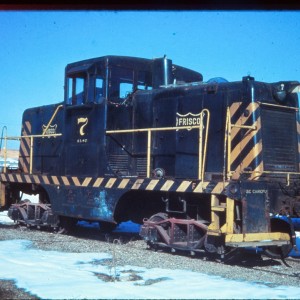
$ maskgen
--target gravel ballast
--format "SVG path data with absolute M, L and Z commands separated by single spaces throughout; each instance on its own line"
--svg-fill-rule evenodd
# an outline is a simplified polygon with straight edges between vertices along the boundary
M 180 253 L 172 253 L 168 250 L 160 251 L 156 251 L 150 250 L 144 241 L 142 241 L 137 233 L 102 233 L 98 228 L 85 228 L 77 226 L 75 231 L 70 235 L 63 235 L 45 231 L 41 231 L 21 226 L 0 224 L 0 241 L 4 240 L 23 239 L 32 241 L 33 247 L 43 250 L 53 250 L 57 251 L 78 253 L 87 252 L 102 252 L 111 254 L 114 258 L 114 265 L 119 266 L 129 265 L 150 268 L 181 269 L 199 272 L 207 274 L 220 276 L 229 279 L 259 283 L 265 284 L 269 286 L 279 286 L 281 285 L 300 286 L 300 260 L 295 258 L 288 258 L 286 261 L 290 267 L 286 266 L 282 261 L 272 259 L 252 253 L 247 253 L 241 254 L 234 260 L 225 264 L 210 260 L 202 253 L 198 254 L 194 257 Z M 36 296 L 25 293 L 23 289 L 17 289 L 13 281 L 1 280 L 1 270 L 0 273 L 0 299 L 38 299 Z

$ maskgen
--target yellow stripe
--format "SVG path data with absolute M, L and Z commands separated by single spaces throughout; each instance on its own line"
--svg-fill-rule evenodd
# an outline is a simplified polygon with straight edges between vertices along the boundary
M 146 190 L 153 190 L 159 181 L 160 180 L 151 180 L 147 187 L 146 186 Z
M 230 107 L 230 118 L 232 118 L 232 117 L 238 110 L 241 104 L 241 102 L 236 102 L 238 103 L 233 103 Z M 231 140 L 233 140 L 235 136 L 239 133 L 240 129 L 234 127 L 230 129 L 231 135 Z M 241 125 L 241 120 L 240 115 L 237 121 L 236 125 Z
M 85 187 L 89 185 L 89 184 L 92 179 L 91 177 L 87 177 L 87 179 L 86 177 L 82 185 L 83 186 Z
M 213 189 L 211 192 L 212 193 L 217 193 L 217 194 L 221 193 L 228 184 L 228 183 L 219 182 Z
M 25 180 L 27 183 L 31 183 L 31 179 L 30 179 L 29 175 L 24 175 Z
M 165 184 L 164 184 L 160 190 L 164 191 L 168 191 L 172 186 L 174 183 L 175 182 L 171 180 L 167 180 Z
M 54 184 L 59 185 L 59 182 L 57 176 L 51 176 L 52 180 L 53 180 Z
M 110 180 L 106 183 L 105 187 L 107 188 L 111 188 L 114 184 L 116 180 L 116 178 L 113 178 L 109 179 Z
M 230 110 L 231 116 L 234 115 L 239 108 L 242 102 L 237 102 L 233 103 L 230 107 Z
M 20 184 L 22 181 L 22 179 L 20 174 L 17 174 L 16 176 L 17 178 L 17 180 Z
M 261 174 L 262 174 L 263 168 L 263 162 L 261 162 L 255 169 L 251 174 L 250 179 L 253 180 L 258 180 Z
M 36 175 L 33 176 L 34 181 L 36 184 L 40 184 L 40 181 L 38 176 Z
M 123 179 L 119 185 L 118 188 L 121 189 L 125 188 L 128 183 L 130 180 L 131 179 Z
M 73 182 L 75 186 L 80 186 L 80 183 L 78 178 L 76 177 L 72 177 Z
M 22 169 L 24 173 L 28 173 L 29 159 L 25 159 L 24 157 L 20 157 L 20 163 L 21 169 Z
M 235 136 L 239 134 L 240 132 L 240 128 L 233 127 L 232 129 L 231 127 L 231 134 L 230 132 L 231 142 L 235 137 Z M 237 123 L 236 123 L 236 125 L 241 125 Z
M 23 138 L 21 139 L 20 150 L 20 164 L 22 168 L 25 173 L 28 173 L 29 161 L 29 152 L 28 152 L 30 148 L 30 139 L 28 138 Z M 30 135 L 31 133 L 31 125 L 27 120 L 24 125 L 22 135 L 25 136 Z
M 248 120 L 248 119 L 252 118 L 252 116 L 255 111 L 259 106 L 257 103 L 251 103 L 247 106 L 246 110 L 250 111 L 249 112 L 249 114 L 246 118 L 244 115 L 244 114 L 240 116 L 236 123 L 232 125 L 244 125 Z M 241 129 L 239 128 L 233 127 L 231 130 L 231 139 L 232 141 L 239 132 L 240 134 Z M 257 119 L 256 123 L 259 121 Z M 258 126 L 257 125 L 257 124 L 253 124 L 254 125 Z M 232 113 L 231 116 L 233 115 Z M 231 112 L 231 109 L 230 110 Z M 260 125 L 260 122 L 259 123 Z
M 50 184 L 49 180 L 47 176 L 42 176 L 42 179 L 45 184 Z
M 67 177 L 65 176 L 63 176 L 61 177 L 64 184 L 64 185 L 69 186 L 70 184 L 70 183 Z
M 178 192 L 182 192 L 186 191 L 186 190 L 189 186 L 191 183 L 191 181 L 183 181 L 177 189 L 176 191 Z
M 97 178 L 97 179 L 94 184 L 93 187 L 99 187 L 101 184 L 103 180 L 103 178 Z
M 193 191 L 193 192 L 197 193 L 201 192 L 200 193 L 204 191 L 202 190 L 205 190 L 209 183 L 210 182 L 200 182 Z
M 257 133 L 257 131 L 251 131 L 245 136 L 241 139 L 240 144 L 239 142 L 233 150 L 232 149 L 231 156 L 231 160 L 232 164 L 233 164 L 236 158 L 240 155 L 241 151 L 245 148 L 248 143 Z M 260 124 L 260 119 L 258 119 L 258 121 L 254 123 L 254 126 L 257 126 L 257 130 L 259 130 L 258 126 L 256 125 Z
M 25 123 L 26 129 L 26 133 L 27 131 L 30 135 L 31 133 L 31 123 L 28 121 L 26 121 Z
M 244 112 L 242 112 L 242 114 L 244 125 L 250 117 L 251 119 L 252 117 L 252 115 L 256 108 L 255 105 L 252 104 L 255 104 L 251 102 L 251 104 L 250 102 L 245 110 L 248 110 L 249 112 L 248 116 L 245 116 Z
M 139 189 L 142 184 L 144 181 L 143 179 L 137 179 L 135 183 L 133 184 L 132 189 Z
M 259 155 L 261 151 L 261 148 L 259 144 L 256 144 L 254 148 L 252 148 L 252 149 L 247 155 L 244 159 L 243 162 L 243 169 L 248 167 L 253 159 Z
M 26 148 L 26 145 L 28 149 L 29 147 L 29 138 L 23 138 L 22 141 L 23 141 L 21 145 L 21 150 L 22 156 L 29 157 L 29 154 Z
M 14 180 L 12 174 L 8 174 L 8 177 L 9 181 L 14 182 Z
M 250 242 L 261 241 L 262 243 L 267 240 L 270 241 L 290 241 L 290 237 L 289 234 L 285 233 L 277 232 L 273 232 L 271 233 L 256 233 L 236 234 L 230 234 L 226 235 L 225 241 L 226 243 L 235 242 L 235 243 Z
M 23 138 L 21 141 L 21 150 L 25 156 L 29 156 L 29 153 L 27 151 L 25 146 L 27 146 L 28 150 L 30 147 L 30 139 L 28 138 Z M 31 133 L 31 123 L 28 121 L 26 121 L 24 125 L 25 125 L 25 129 L 23 126 L 23 131 L 22 135 L 25 136 L 30 135 Z

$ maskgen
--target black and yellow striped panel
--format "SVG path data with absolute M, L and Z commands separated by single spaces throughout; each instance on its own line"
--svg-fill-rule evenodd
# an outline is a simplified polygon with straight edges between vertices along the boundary
M 22 170 L 26 173 L 30 172 L 29 171 L 30 161 L 30 138 L 22 138 L 21 140 L 20 147 L 19 162 L 21 169 Z M 26 136 L 31 135 L 32 131 L 31 125 L 29 121 L 27 121 L 23 123 L 22 132 L 22 136 Z
M 100 177 L 96 178 L 88 177 L 81 178 L 72 176 L 56 176 L 36 175 L 22 174 L 18 173 L 6 174 L 2 173 L 0 176 L 0 181 L 4 182 L 23 183 L 49 185 L 53 185 L 71 187 L 85 187 L 114 189 L 137 190 L 153 191 L 172 192 L 177 192 L 181 193 L 185 192 L 200 193 L 207 193 L 220 194 L 224 193 L 228 183 L 226 182 L 208 182 L 210 181 L 203 182 L 187 180 L 157 179 L 143 178 L 138 179 L 107 177 L 108 178 Z
M 258 103 L 247 103 L 239 102 L 234 104 L 230 107 L 231 125 L 232 123 L 231 134 L 230 170 L 233 174 L 232 179 L 238 179 L 241 173 L 245 171 L 252 172 L 253 179 L 257 178 L 257 175 L 263 171 L 262 153 L 261 124 L 260 109 Z M 238 126 L 256 126 L 255 130 L 245 128 L 241 128 Z

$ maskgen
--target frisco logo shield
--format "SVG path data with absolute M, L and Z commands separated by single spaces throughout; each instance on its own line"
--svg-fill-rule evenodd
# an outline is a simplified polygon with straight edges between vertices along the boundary
M 201 122 L 200 116 L 201 114 L 202 113 L 196 114 L 191 113 L 191 112 L 184 115 L 181 114 L 177 112 L 176 115 L 176 127 L 187 126 L 200 126 Z
M 51 125 L 47 128 L 48 127 L 46 125 L 42 125 L 43 133 L 48 135 L 55 134 L 56 134 L 57 124 L 53 125 Z M 46 127 L 47 129 L 46 131 Z

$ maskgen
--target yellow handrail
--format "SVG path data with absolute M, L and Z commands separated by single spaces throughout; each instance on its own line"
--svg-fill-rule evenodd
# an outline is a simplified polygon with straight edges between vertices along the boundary
M 48 123 L 46 127 L 45 128 L 44 130 L 43 128 L 43 136 L 45 136 L 45 134 L 47 131 L 53 120 L 57 114 L 59 110 L 60 109 L 64 106 L 62 105 L 61 105 L 57 106 L 57 107 Z
M 201 137 L 199 141 L 199 164 L 198 177 L 200 181 L 201 179 L 203 183 L 204 179 L 204 172 L 205 168 L 206 160 L 207 147 L 208 135 L 210 120 L 210 114 L 209 110 L 205 109 L 203 109 L 200 115 L 201 115 L 201 118 L 199 130 L 199 134 Z M 207 115 L 206 126 L 205 140 L 203 152 L 203 156 L 202 156 L 203 134 L 203 115 L 206 111 Z M 202 157 L 203 157 L 204 158 L 202 163 Z M 201 152 L 200 150 L 201 147 Z M 201 164 L 200 162 L 201 160 Z
M 186 130 L 199 129 L 199 158 L 198 179 L 204 181 L 204 171 L 206 160 L 207 145 L 210 115 L 209 110 L 205 109 L 200 112 L 200 125 L 196 126 L 190 126 L 170 127 L 148 128 L 133 129 L 117 130 L 110 130 L 106 131 L 106 134 L 114 134 L 129 133 L 146 132 L 148 133 L 147 138 L 147 177 L 150 177 L 151 171 L 151 162 L 150 164 L 151 158 L 151 133 L 157 131 L 171 131 Z M 207 114 L 206 126 L 203 125 L 203 117 L 204 113 L 208 113 Z M 205 143 L 203 148 L 203 132 L 202 132 L 204 127 L 206 128 L 205 139 Z M 202 148 L 204 150 L 202 155 Z
M 33 158 L 33 142 L 34 138 L 55 137 L 62 136 L 61 132 L 57 134 L 46 134 L 32 135 L 18 136 L 14 136 L 10 137 L 6 136 L 4 138 L 5 143 L 4 160 L 4 167 L 3 171 L 5 174 L 7 170 L 6 168 L 7 154 L 6 152 L 7 140 L 18 140 L 20 141 L 21 139 L 30 138 L 30 157 L 29 168 L 30 166 L 29 174 L 32 174 Z

